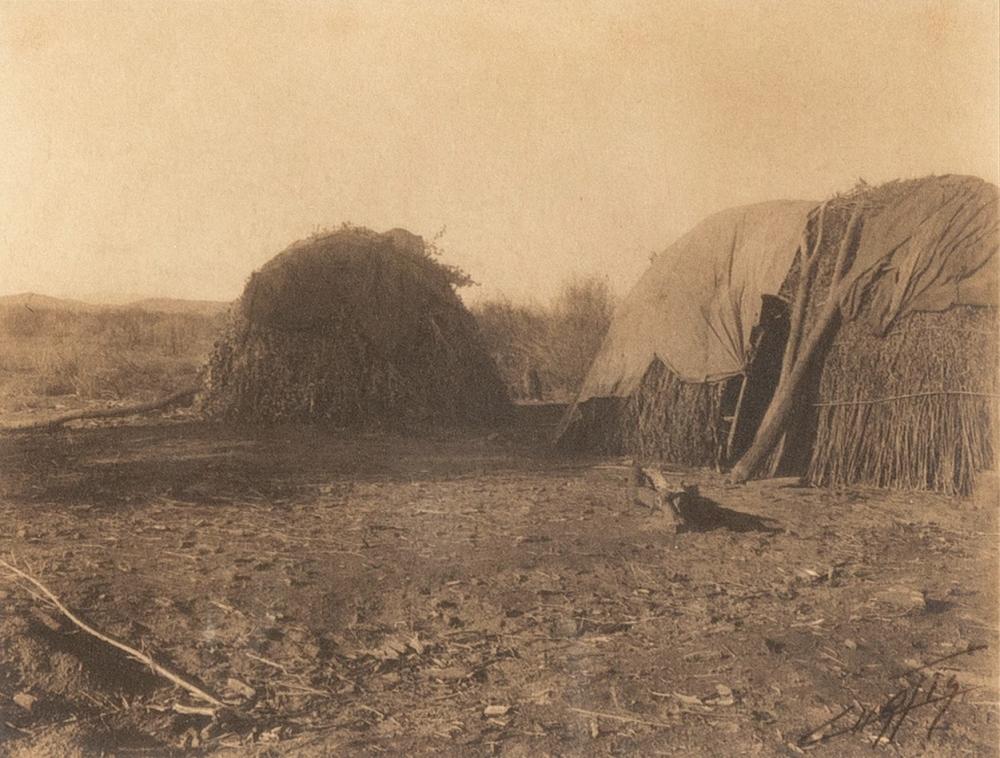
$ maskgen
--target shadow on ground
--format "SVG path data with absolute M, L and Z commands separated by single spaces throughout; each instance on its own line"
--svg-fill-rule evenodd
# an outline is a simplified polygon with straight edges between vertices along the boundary
M 722 529 L 737 532 L 760 532 L 773 534 L 784 532 L 773 519 L 757 516 L 725 507 L 713 500 L 694 492 L 685 492 L 679 499 L 677 505 L 686 523 L 680 531 L 705 532 Z
M 514 418 L 504 426 L 493 428 L 428 428 L 417 431 L 340 429 L 298 425 L 255 428 L 194 421 L 64 429 L 13 434 L 0 439 L 0 496 L 20 502 L 122 506 L 158 498 L 202 502 L 265 501 L 273 503 L 314 495 L 317 488 L 341 481 L 433 481 L 521 472 L 542 473 L 583 466 L 585 462 L 557 458 L 547 445 L 550 427 L 554 428 L 562 405 L 520 406 Z

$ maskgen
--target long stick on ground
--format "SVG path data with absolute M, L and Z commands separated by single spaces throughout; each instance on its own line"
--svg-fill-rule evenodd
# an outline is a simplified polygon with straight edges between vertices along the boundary
M 0 431 L 24 431 L 50 429 L 70 421 L 86 419 L 122 417 L 140 414 L 162 409 L 181 402 L 194 396 L 200 391 L 201 387 L 188 387 L 162 398 L 144 403 L 110 409 L 95 409 L 73 412 L 52 418 L 15 426 L 3 427 Z
M 56 595 L 38 580 L 20 569 L 0 558 L 0 566 L 35 586 L 64 616 L 85 632 L 124 652 L 134 659 L 147 665 L 157 674 L 186 690 L 198 699 L 220 708 L 227 706 L 217 697 L 184 678 L 180 674 L 157 662 L 148 655 L 92 627 L 78 617 L 64 605 Z

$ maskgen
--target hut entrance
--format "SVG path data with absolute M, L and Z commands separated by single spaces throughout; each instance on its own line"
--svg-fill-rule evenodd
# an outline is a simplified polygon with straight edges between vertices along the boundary
M 751 333 L 751 349 L 745 374 L 731 378 L 726 383 L 721 400 L 722 418 L 728 425 L 723 461 L 728 465 L 739 459 L 753 441 L 756 431 L 773 396 L 779 380 L 783 355 L 789 332 L 789 304 L 779 297 L 763 294 L 760 320 Z

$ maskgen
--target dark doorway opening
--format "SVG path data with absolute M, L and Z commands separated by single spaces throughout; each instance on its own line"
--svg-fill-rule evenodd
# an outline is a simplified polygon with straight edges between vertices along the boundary
M 751 351 L 745 375 L 732 378 L 727 382 L 722 399 L 724 418 L 728 417 L 729 428 L 724 457 L 725 464 L 729 466 L 739 459 L 750 445 L 774 394 L 780 376 L 782 360 L 789 332 L 789 304 L 777 296 L 763 295 L 760 320 L 751 331 Z

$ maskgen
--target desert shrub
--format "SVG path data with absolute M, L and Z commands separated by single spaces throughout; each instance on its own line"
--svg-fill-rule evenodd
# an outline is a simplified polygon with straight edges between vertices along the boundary
M 223 323 L 223 318 L 189 313 L 164 313 L 122 308 L 103 308 L 85 311 L 44 307 L 27 308 L 20 305 L 0 307 L 0 395 L 10 402 L 41 395 L 47 397 L 73 395 L 81 399 L 124 399 L 152 396 L 194 382 Z
M 540 308 L 514 304 L 505 300 L 494 300 L 479 304 L 473 310 L 485 345 L 497 366 L 510 395 L 515 398 L 526 398 L 529 394 L 526 379 L 530 370 L 541 366 L 547 339 L 548 324 L 546 313 Z
M 473 309 L 485 342 L 512 396 L 521 399 L 530 397 L 529 376 L 533 369 L 540 380 L 544 399 L 568 402 L 576 394 L 605 335 L 614 309 L 615 299 L 605 278 L 573 279 L 562 286 L 556 297 L 546 305 L 514 304 L 507 300 L 491 300 L 477 304 Z
M 549 331 L 547 372 L 552 386 L 561 388 L 573 397 L 578 391 L 609 327 L 614 307 L 614 300 L 607 282 L 604 278 L 589 278 L 571 281 L 564 285 L 553 304 Z

